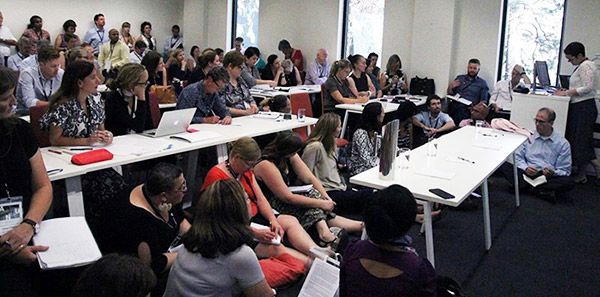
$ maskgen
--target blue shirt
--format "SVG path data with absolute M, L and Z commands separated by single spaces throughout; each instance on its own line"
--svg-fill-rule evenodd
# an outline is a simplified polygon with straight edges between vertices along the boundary
M 102 44 L 109 42 L 109 36 L 108 32 L 104 29 L 100 29 L 95 26 L 94 27 L 87 31 L 84 37 L 84 42 L 86 42 L 90 44 L 93 48 L 93 52 L 97 55 Z
M 220 117 L 221 119 L 230 115 L 228 110 L 225 106 L 224 101 L 220 99 L 218 93 L 210 94 L 204 94 L 203 85 L 203 81 L 201 81 L 187 86 L 183 89 L 178 97 L 176 105 L 176 109 L 197 108 L 191 123 L 200 123 L 204 122 L 204 117 L 215 115 Z
M 541 170 L 547 167 L 554 170 L 556 176 L 569 176 L 571 172 L 571 152 L 570 145 L 566 139 L 554 132 L 548 137 L 543 137 L 536 132 L 533 136 L 533 143 L 525 142 L 518 150 L 516 156 L 516 164 L 518 168 L 524 170 L 528 167 L 532 167 L 538 170 Z
M 441 112 L 439 113 L 437 117 L 433 118 L 431 117 L 431 113 L 428 111 L 423 111 L 414 116 L 418 121 L 422 123 L 426 126 L 430 128 L 434 128 L 437 129 L 442 127 L 448 122 L 449 122 L 453 121 L 449 115 L 445 113 Z
M 488 95 L 489 89 L 486 81 L 477 76 L 473 78 L 465 74 L 466 75 L 459 75 L 454 79 L 460 81 L 461 85 L 453 89 L 453 94 L 460 94 L 460 96 L 476 104 L 481 101 L 485 102 L 487 105 L 488 99 Z

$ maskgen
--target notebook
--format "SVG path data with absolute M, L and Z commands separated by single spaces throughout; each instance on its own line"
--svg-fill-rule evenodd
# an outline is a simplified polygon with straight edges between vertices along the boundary
M 142 135 L 153 137 L 160 137 L 175 134 L 186 132 L 186 130 L 190 124 L 192 120 L 196 110 L 196 108 L 190 108 L 178 110 L 168 111 L 163 114 L 157 129 L 149 130 L 143 132 Z

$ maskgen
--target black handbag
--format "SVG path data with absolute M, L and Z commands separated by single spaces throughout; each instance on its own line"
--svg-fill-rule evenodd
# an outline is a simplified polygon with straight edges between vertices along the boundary
M 415 95 L 422 95 L 429 96 L 435 94 L 435 88 L 434 79 L 430 79 L 426 77 L 422 78 L 415 76 L 415 77 L 411 79 L 410 86 L 410 94 Z

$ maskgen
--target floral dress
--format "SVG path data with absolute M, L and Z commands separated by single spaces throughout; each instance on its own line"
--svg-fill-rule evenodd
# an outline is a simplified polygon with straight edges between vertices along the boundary
M 244 110 L 248 108 L 251 104 L 255 104 L 255 102 L 251 95 L 249 88 L 245 81 L 240 77 L 237 80 L 237 87 L 235 87 L 228 81 L 226 85 L 222 91 L 221 90 L 220 96 L 225 102 L 227 107 L 232 108 Z

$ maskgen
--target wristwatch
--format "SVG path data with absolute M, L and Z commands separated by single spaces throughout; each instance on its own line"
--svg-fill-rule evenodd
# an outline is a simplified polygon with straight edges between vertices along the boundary
M 35 221 L 26 218 L 20 223 L 22 224 L 26 224 L 30 225 L 33 229 L 34 230 L 34 234 L 37 234 L 39 231 L 39 226 Z

